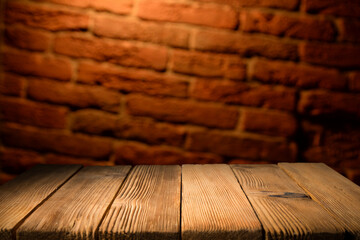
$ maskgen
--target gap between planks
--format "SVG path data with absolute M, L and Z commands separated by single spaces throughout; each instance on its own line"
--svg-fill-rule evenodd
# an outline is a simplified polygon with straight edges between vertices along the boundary
M 109 212 L 111 207 L 113 203 L 123 186 L 125 181 L 126 181 L 131 171 L 133 170 L 134 166 L 131 166 L 131 167 L 121 184 L 118 190 L 114 196 L 112 200 L 105 211 L 105 212 L 100 221 L 96 229 L 95 230 L 95 239 L 98 240 L 99 240 L 99 230 L 100 226 L 104 220 L 105 217 L 108 213 Z
M 302 188 L 294 181 L 280 168 L 276 165 L 272 164 L 253 165 L 232 165 L 233 170 L 239 182 L 257 214 L 265 230 L 265 238 L 269 239 L 286 238 L 284 239 L 297 238 L 302 239 L 307 237 L 319 239 L 343 239 L 345 234 L 345 229 L 321 206 L 306 195 Z
M 81 169 L 81 165 L 37 165 L 37 166 L 20 175 L 15 179 L 1 186 L 0 197 L 0 238 L 7 240 L 16 238 L 15 234 L 15 230 L 20 227 L 25 220 L 48 199 Z M 47 188 L 43 188 L 44 183 L 47 183 Z M 19 203 L 15 206 L 13 201 Z M 36 189 L 36 191 L 29 192 L 33 189 Z M 56 177 L 53 177 L 53 174 L 56 173 Z M 22 199 L 26 199 L 26 201 L 21 201 Z
M 180 180 L 181 176 L 181 167 L 177 165 L 138 165 L 129 173 L 128 177 L 119 193 L 117 195 L 109 211 L 99 229 L 99 235 L 100 239 L 179 239 L 180 227 L 180 206 L 181 198 L 180 194 L 181 184 Z
M 103 217 L 107 209 L 121 185 L 124 179 L 130 170 L 130 166 L 89 166 L 83 168 L 50 198 L 36 211 L 28 218 L 24 222 L 18 229 L 15 236 L 20 240 L 45 239 L 96 239 L 95 233 L 97 225 Z
M 17 224 L 15 226 L 12 230 L 12 239 L 16 240 L 16 231 L 30 215 L 34 212 L 40 207 L 52 196 L 65 184 L 75 175 L 84 167 L 82 166 L 77 170 L 67 179 L 60 185 L 51 193 L 43 200 L 32 210 Z
M 246 197 L 229 165 L 221 164 L 209 164 L 207 165 L 183 165 L 182 170 L 183 179 L 182 186 L 183 190 L 182 199 L 182 239 L 239 239 L 262 239 L 262 229 L 259 220 L 256 216 L 253 209 Z
M 109 212 L 113 205 L 115 200 L 124 187 L 125 183 L 126 183 L 128 178 L 132 173 L 134 171 L 134 167 L 127 172 L 125 177 L 121 183 L 112 199 L 106 208 L 106 209 L 100 220 L 100 221 L 95 230 L 95 239 L 100 239 L 99 234 L 99 230 L 104 221 L 105 217 L 109 214 Z M 260 226 L 262 233 L 262 240 L 267 236 L 266 230 L 263 225 L 263 221 L 256 210 L 256 208 L 253 204 L 250 197 L 239 180 L 237 175 L 232 166 L 231 171 L 233 176 L 237 179 L 238 186 L 245 196 L 261 225 Z M 45 198 L 33 209 L 18 223 L 16 225 L 15 229 L 21 226 L 24 221 L 36 210 L 49 200 L 50 196 L 51 197 L 75 176 L 78 174 L 81 169 L 81 167 L 69 177 L 60 185 Z M 179 220 L 179 225 L 180 233 L 182 232 L 184 226 L 182 225 L 183 211 L 183 197 L 182 199 L 183 193 L 183 165 L 180 169 L 180 203 L 179 207 L 180 211 L 178 216 Z M 290 176 L 292 181 L 302 188 L 309 194 L 311 195 L 307 189 L 305 188 L 297 181 Z M 281 173 L 282 172 L 288 176 L 290 175 L 288 172 L 281 168 Z M 323 208 L 326 208 L 320 203 L 318 204 Z M 203 165 L 191 165 L 194 166 L 205 166 Z M 179 239 L 181 239 L 181 234 L 180 234 Z M 222 164 L 222 165 L 229 166 L 229 165 Z M 252 165 L 255 166 L 261 166 L 259 165 Z
M 346 229 L 350 239 L 355 239 L 360 240 L 360 190 L 359 186 L 349 180 L 323 163 L 279 163 L 278 165 L 305 191 L 320 205 L 327 211 Z

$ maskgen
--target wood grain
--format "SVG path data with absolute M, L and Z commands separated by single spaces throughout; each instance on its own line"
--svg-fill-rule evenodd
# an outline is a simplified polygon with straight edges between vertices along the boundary
M 160 166 L 149 166 L 136 166 L 129 175 L 101 225 L 99 229 L 99 239 L 145 239 L 149 240 L 156 239 L 179 239 L 180 235 L 180 196 L 181 174 L 181 167 L 176 165 Z
M 262 239 L 262 231 L 260 223 L 245 195 L 241 189 L 230 167 L 224 164 L 214 164 L 210 165 L 183 165 L 182 170 L 182 210 L 181 223 L 182 239 L 258 239 Z
M 258 216 L 264 228 L 266 239 L 303 239 L 307 238 L 314 239 L 343 239 L 345 234 L 345 229 L 326 211 L 318 204 L 309 197 L 285 172 L 275 165 L 267 165 L 232 165 L 232 168 L 242 187 Z
M 295 163 L 291 164 L 287 163 L 279 163 L 279 166 L 289 174 L 313 199 L 319 203 L 341 223 L 356 239 L 360 239 L 360 187 L 322 163 Z
M 0 187 L 0 239 L 13 239 L 11 235 L 12 230 L 21 222 L 51 194 L 77 171 L 82 167 L 79 165 L 69 165 L 65 166 L 51 165 L 39 165 L 19 176 L 13 180 L 5 184 Z
M 94 239 L 96 230 L 100 223 L 106 211 L 114 198 L 127 174 L 130 170 L 130 166 L 90 166 L 82 169 L 29 217 L 25 221 L 19 228 L 16 233 L 18 239 L 50 239 Z

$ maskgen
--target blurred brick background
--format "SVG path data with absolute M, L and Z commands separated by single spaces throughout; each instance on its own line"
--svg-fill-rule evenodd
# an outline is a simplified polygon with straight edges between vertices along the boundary
M 273 163 L 284 161 L 324 162 L 356 182 L 360 184 L 360 0 L 106 0 L 1 0 L 2 57 L 0 89 L 1 129 L 1 182 L 8 180 L 37 163 L 79 163 L 84 165 L 218 163 Z

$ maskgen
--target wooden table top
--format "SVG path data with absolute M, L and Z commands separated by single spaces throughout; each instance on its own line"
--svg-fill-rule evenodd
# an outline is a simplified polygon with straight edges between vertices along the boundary
M 340 239 L 347 238 L 360 239 L 360 187 L 323 164 L 311 163 L 280 163 L 276 165 L 230 165 L 222 164 L 200 165 L 155 165 L 123 166 L 97 166 L 83 167 L 79 165 L 39 165 L 0 187 L 0 239 L 101 239 L 264 239 Z

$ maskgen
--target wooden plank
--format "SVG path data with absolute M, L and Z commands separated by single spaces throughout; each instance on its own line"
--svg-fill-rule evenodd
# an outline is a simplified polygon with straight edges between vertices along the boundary
M 232 165 L 233 170 L 239 182 L 257 214 L 264 228 L 266 239 L 343 239 L 345 235 L 345 229 L 325 210 L 308 196 L 285 172 L 275 165 L 267 165 Z
M 0 187 L 0 239 L 12 239 L 11 232 L 37 207 L 44 201 L 77 171 L 82 167 L 79 165 L 37 165 L 37 166 L 28 171 Z
M 319 203 L 339 221 L 356 239 L 360 239 L 360 187 L 327 166 L 321 163 L 295 163 L 291 164 L 287 163 L 279 163 L 279 166 L 289 174 L 313 199 Z
M 136 166 L 129 175 L 106 216 L 99 229 L 99 239 L 179 239 L 180 235 L 180 203 L 181 167 L 176 165 L 160 166 L 149 166 Z
M 49 239 L 94 239 L 96 230 L 130 169 L 130 166 L 90 166 L 82 169 L 29 217 L 25 221 L 19 228 L 16 233 L 18 239 L 40 239 L 44 240 Z
M 182 239 L 256 239 L 262 239 L 262 231 L 260 223 L 245 195 L 241 189 L 230 167 L 224 164 L 213 164 L 209 165 L 183 165 L 182 172 L 182 210 L 181 223 Z

